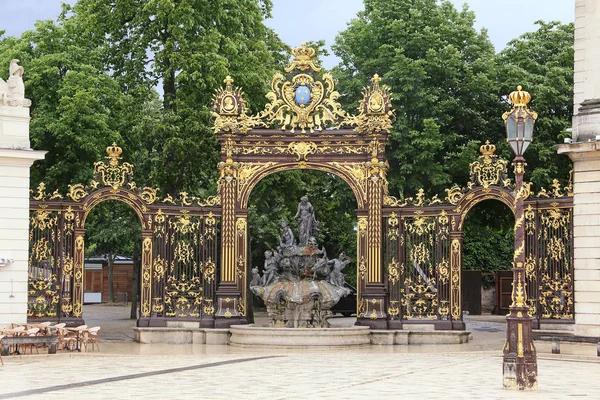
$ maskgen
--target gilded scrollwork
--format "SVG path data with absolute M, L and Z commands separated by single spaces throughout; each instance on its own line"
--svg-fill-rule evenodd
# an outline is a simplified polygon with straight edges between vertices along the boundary
M 564 318 L 568 319 L 573 318 L 573 293 L 571 275 L 567 274 L 563 276 L 557 271 L 552 276 L 548 274 L 543 274 L 541 280 L 539 289 L 540 293 L 540 303 L 542 311 L 541 318 L 546 318 L 559 319 Z
M 391 261 L 388 265 L 388 278 L 391 284 L 395 284 L 399 281 L 401 272 L 399 264 L 395 257 L 393 257 Z
M 68 185 L 69 191 L 67 195 L 67 197 L 68 197 L 75 202 L 79 202 L 82 199 L 88 195 L 88 193 L 85 189 L 85 187 L 81 184 L 77 184 L 73 185 Z
M 560 183 L 558 179 L 553 179 L 552 188 L 548 191 L 543 187 L 536 195 L 536 197 L 541 198 L 550 198 L 573 197 L 572 171 L 570 171 L 570 175 L 569 184 L 563 188 Z
M 171 275 L 167 280 L 165 290 L 165 316 L 170 317 L 196 317 L 200 316 L 200 308 L 203 304 L 204 297 L 201 279 L 198 277 L 193 277 L 189 278 L 184 275 L 177 279 Z
M 438 296 L 435 279 L 425 279 L 420 275 L 414 280 L 410 277 L 406 278 L 404 283 L 406 288 L 403 294 L 402 302 L 405 312 L 405 318 L 410 319 L 416 318 L 421 319 L 426 318 L 430 319 L 437 318 Z
M 307 156 L 310 154 L 314 154 L 317 150 L 318 146 L 313 142 L 293 142 L 288 145 L 288 151 L 293 154 L 297 156 L 297 161 L 307 161 Z
M 454 187 L 445 190 L 447 193 L 446 199 L 449 203 L 453 205 L 457 205 L 460 200 L 464 197 L 464 190 L 458 186 L 454 186 Z
M 97 180 L 106 186 L 110 186 L 115 191 L 122 187 L 127 183 L 131 181 L 133 176 L 133 165 L 125 162 L 121 162 L 122 149 L 113 142 L 113 144 L 106 148 L 108 165 L 102 161 L 96 162 L 94 165 L 94 174 Z
M 40 275 L 35 277 L 30 273 L 28 280 L 28 292 L 27 315 L 29 317 L 39 318 L 48 317 L 56 317 L 60 298 L 60 287 L 58 283 L 56 275 L 52 274 L 46 277 Z
M 157 195 L 158 189 L 148 187 L 144 187 L 141 192 L 140 195 L 141 199 L 148 204 L 152 204 L 158 200 Z
M 496 147 L 487 140 L 485 144 L 480 147 L 481 155 L 478 160 L 470 164 L 470 181 L 471 187 L 477 186 L 481 186 L 484 188 L 488 188 L 493 185 L 504 186 L 510 182 L 507 179 L 507 161 L 499 158 L 494 154 Z
M 373 86 L 363 88 L 363 97 L 359 104 L 359 113 L 356 115 L 349 115 L 342 121 L 341 126 L 349 126 L 353 127 L 355 131 L 361 134 L 367 134 L 371 135 L 389 131 L 392 127 L 395 117 L 391 102 L 390 90 L 388 86 L 384 85 L 380 85 L 381 79 L 376 73 L 371 80 Z

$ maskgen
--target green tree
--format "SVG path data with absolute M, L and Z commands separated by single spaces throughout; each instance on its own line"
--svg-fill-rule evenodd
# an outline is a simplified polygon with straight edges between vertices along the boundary
M 270 0 L 231 0 L 218 2 L 203 0 L 134 0 L 114 2 L 99 0 L 80 0 L 69 12 L 86 28 L 84 36 L 104 49 L 105 70 L 110 71 L 115 79 L 127 93 L 151 91 L 159 85 L 162 92 L 162 106 L 149 128 L 142 143 L 144 153 L 149 156 L 150 173 L 155 183 L 167 193 L 174 194 L 181 190 L 198 194 L 202 189 L 215 188 L 218 150 L 210 122 L 212 97 L 215 89 L 222 86 L 225 76 L 230 75 L 246 92 L 250 109 L 256 109 L 258 104 L 263 104 L 268 80 L 275 69 L 281 67 L 286 57 L 287 49 L 274 32 L 263 24 L 263 19 L 269 16 L 272 5 Z
M 123 143 L 121 135 L 131 116 L 136 114 L 136 101 L 122 92 L 114 80 L 104 71 L 99 49 L 86 43 L 78 33 L 77 21 L 61 19 L 57 22 L 43 21 L 36 23 L 35 29 L 26 32 L 19 38 L 8 37 L 0 40 L 0 64 L 8 65 L 10 58 L 19 58 L 25 69 L 26 96 L 32 100 L 30 131 L 31 142 L 33 148 L 48 150 L 45 160 L 34 164 L 30 178 L 34 188 L 42 179 L 50 190 L 59 189 L 64 192 L 70 183 L 87 183 L 91 178 L 92 164 L 104 155 L 104 148 L 113 141 Z
M 117 201 L 106 201 L 95 206 L 89 214 L 85 223 L 88 256 L 105 256 L 108 264 L 108 274 L 109 296 L 111 303 L 116 301 L 114 286 L 114 262 L 117 255 L 128 255 L 130 256 L 134 254 L 134 241 L 141 242 L 141 223 L 138 217 L 128 205 Z M 135 292 L 132 301 L 135 302 Z
M 526 172 L 526 179 L 532 181 L 538 189 L 542 187 L 549 188 L 554 178 L 559 178 L 565 182 L 568 178 L 568 173 L 572 165 L 568 157 L 557 154 L 554 145 L 562 142 L 563 138 L 571 136 L 565 130 L 571 126 L 573 110 L 573 89 L 574 49 L 574 25 L 554 22 L 537 21 L 538 30 L 524 34 L 508 43 L 507 47 L 497 55 L 496 62 L 498 70 L 497 77 L 499 81 L 499 96 L 509 94 L 518 83 L 533 96 L 530 105 L 539 115 L 535 128 L 533 141 L 525 155 L 528 165 Z M 510 109 L 506 104 L 505 109 Z
M 423 0 L 365 0 L 365 10 L 360 12 L 337 37 L 332 51 L 343 60 L 334 70 L 343 91 L 342 98 L 351 109 L 357 105 L 350 102 L 361 98 L 360 91 L 373 74 L 378 73 L 394 94 L 392 100 L 397 116 L 387 146 L 387 153 L 391 166 L 389 176 L 391 194 L 402 193 L 413 195 L 420 187 L 430 194 L 439 193 L 465 175 L 453 166 L 466 162 L 461 157 L 463 149 L 473 147 L 472 141 L 499 139 L 502 134 L 500 116 L 502 112 L 497 98 L 493 76 L 494 66 L 494 50 L 485 31 L 477 32 L 474 27 L 475 14 L 465 6 L 462 11 L 457 11 L 449 1 Z

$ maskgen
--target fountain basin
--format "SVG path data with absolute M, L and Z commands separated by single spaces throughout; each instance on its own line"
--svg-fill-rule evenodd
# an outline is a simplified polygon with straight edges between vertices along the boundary
M 366 326 L 360 326 L 328 328 L 279 328 L 266 326 L 251 325 L 234 325 L 230 327 L 230 335 L 229 342 L 230 346 L 247 347 L 257 346 L 270 347 L 289 348 L 325 346 L 332 347 L 343 347 L 366 346 L 371 345 L 370 328 Z

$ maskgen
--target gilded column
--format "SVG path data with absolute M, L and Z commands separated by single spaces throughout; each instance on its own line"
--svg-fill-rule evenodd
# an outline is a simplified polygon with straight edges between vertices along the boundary
M 359 260 L 359 272 L 366 267 L 366 275 L 364 291 L 361 295 L 361 307 L 358 314 L 357 325 L 365 325 L 375 329 L 387 329 L 387 316 L 386 312 L 387 302 L 387 292 L 382 277 L 382 238 L 383 234 L 382 225 L 382 211 L 384 190 L 386 183 L 386 164 L 378 159 L 379 143 L 375 140 L 371 143 L 372 151 L 372 160 L 366 164 L 368 169 L 368 177 L 366 185 L 368 208 L 367 217 L 359 217 L 359 237 L 362 223 L 364 231 L 366 221 L 366 239 L 366 247 L 362 247 L 365 255 L 361 254 Z
M 139 326 L 151 326 L 150 322 L 152 297 L 152 266 L 153 254 L 152 231 L 142 231 L 142 246 L 141 269 L 141 282 L 140 305 L 140 317 Z
M 79 320 L 83 321 L 82 318 L 82 312 L 84 288 L 84 266 L 85 238 L 85 229 L 75 229 L 75 234 L 73 262 L 73 286 L 72 290 L 73 312 L 73 316 Z
M 230 138 L 223 145 L 225 153 L 225 161 L 220 162 L 218 166 L 221 175 L 219 183 L 222 209 L 221 224 L 222 222 L 220 280 L 217 290 L 217 304 L 215 316 L 215 328 L 223 328 L 235 324 L 247 323 L 245 316 L 245 300 L 242 293 L 245 280 L 247 229 L 246 216 L 239 213 L 238 190 L 238 174 L 239 164 L 233 161 L 232 152 L 234 143 Z
M 453 231 L 450 235 L 451 240 L 450 259 L 450 312 L 453 330 L 465 330 L 465 325 L 462 316 L 461 278 L 462 266 L 462 258 L 463 236 L 461 231 Z M 452 218 L 459 218 L 456 216 Z

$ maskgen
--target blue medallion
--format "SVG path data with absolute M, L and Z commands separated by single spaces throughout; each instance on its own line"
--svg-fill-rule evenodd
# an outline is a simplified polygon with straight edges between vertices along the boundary
M 297 88 L 295 92 L 295 100 L 298 105 L 305 105 L 309 103 L 311 98 L 311 92 L 309 87 L 303 85 L 298 87 Z

